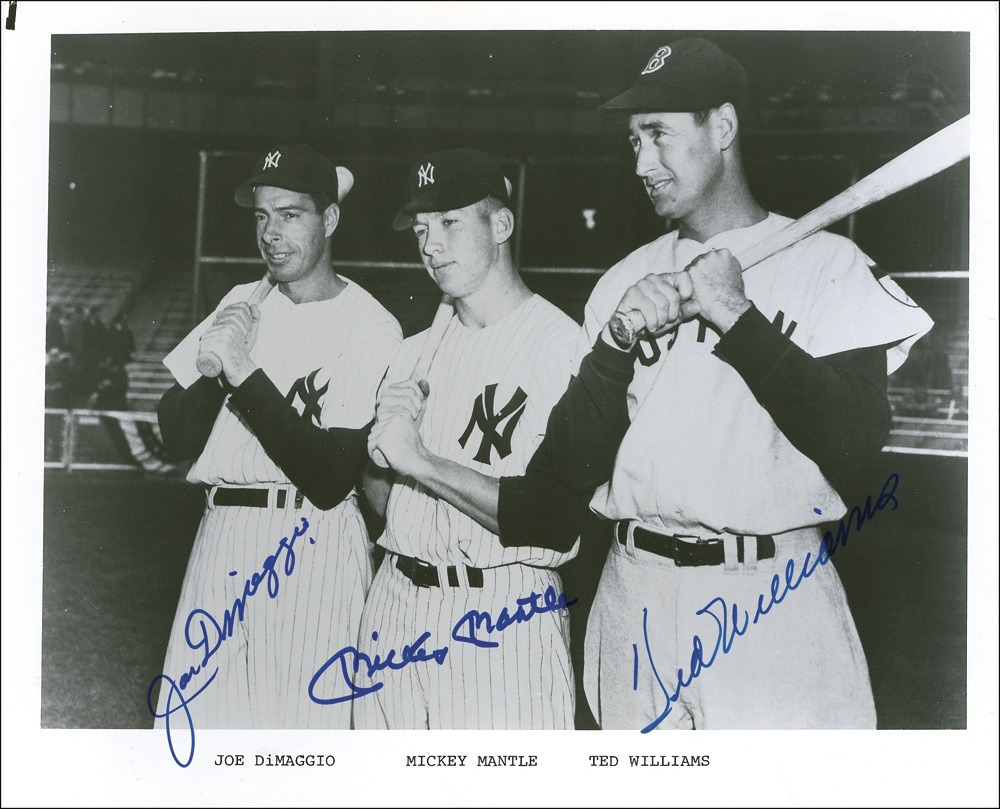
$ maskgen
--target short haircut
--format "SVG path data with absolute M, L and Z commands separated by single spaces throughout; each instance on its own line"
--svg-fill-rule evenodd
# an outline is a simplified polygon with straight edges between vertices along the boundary
M 715 108 L 710 108 L 708 109 L 698 110 L 693 112 L 692 115 L 697 126 L 703 126 L 708 120 Z
M 493 196 L 488 196 L 476 203 L 477 208 L 484 216 L 488 216 L 497 211 L 504 209 L 511 210 L 510 205 Z
M 695 111 L 691 113 L 696 126 L 701 127 L 705 125 L 714 111 L 720 108 L 718 107 Z M 737 129 L 735 141 L 737 148 L 741 148 L 741 131 L 738 126 Z M 735 108 L 737 115 L 737 121 L 739 124 L 739 111 Z
M 332 203 L 332 201 L 328 195 L 324 193 L 308 193 L 307 195 L 312 201 L 318 214 L 322 215 L 325 211 Z

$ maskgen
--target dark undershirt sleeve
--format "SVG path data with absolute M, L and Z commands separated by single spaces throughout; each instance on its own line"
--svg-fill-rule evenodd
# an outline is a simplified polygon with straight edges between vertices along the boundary
M 867 347 L 815 358 L 796 345 L 752 306 L 719 341 L 714 350 L 715 354 L 734 368 L 792 445 L 816 463 L 827 479 L 838 489 L 850 484 L 876 460 L 888 437 L 892 416 L 887 394 L 886 350 L 884 346 Z
M 527 546 L 551 548 L 558 551 L 569 551 L 578 536 L 580 526 L 589 514 L 589 503 L 595 489 L 610 478 L 617 450 L 629 426 L 626 394 L 634 372 L 634 353 L 618 351 L 599 338 L 593 350 L 583 361 L 578 375 L 572 379 L 566 391 L 551 411 L 545 435 L 522 476 L 501 478 L 497 514 L 500 542 L 504 547 Z
M 192 460 L 200 454 L 206 445 L 227 392 L 216 379 L 202 377 L 185 389 L 176 383 L 164 393 L 157 407 L 158 423 L 165 450 L 169 459 L 176 462 Z
M 324 429 L 305 422 L 261 369 L 257 369 L 234 391 L 230 402 L 244 418 L 268 454 L 286 474 L 291 482 L 315 505 L 323 509 L 333 508 L 347 496 L 359 480 L 368 460 L 367 438 L 371 423 L 359 429 L 337 428 Z

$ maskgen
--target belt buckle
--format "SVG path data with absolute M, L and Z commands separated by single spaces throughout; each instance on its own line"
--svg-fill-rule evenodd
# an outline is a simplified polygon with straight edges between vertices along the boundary
M 412 572 L 411 581 L 418 587 L 428 589 L 434 585 L 426 582 L 423 578 L 428 577 L 432 580 L 437 580 L 438 576 L 437 569 L 417 558 L 413 556 L 412 561 Z
M 688 542 L 679 537 L 673 537 L 674 562 L 676 567 L 685 567 L 704 566 L 706 562 L 702 562 L 700 551 L 706 546 L 720 545 L 724 541 L 720 538 L 697 538 L 692 542 Z
M 407 556 L 397 553 L 395 565 L 413 585 L 419 588 L 426 588 L 429 586 L 419 580 L 417 562 L 416 558 Z

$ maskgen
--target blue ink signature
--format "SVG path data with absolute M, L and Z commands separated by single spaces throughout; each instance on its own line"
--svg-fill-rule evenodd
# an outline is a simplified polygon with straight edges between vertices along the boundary
M 373 658 L 352 646 L 344 647 L 329 658 L 316 672 L 310 681 L 308 692 L 311 699 L 318 704 L 327 705 L 340 703 L 360 698 L 379 690 L 384 686 L 384 682 L 378 682 L 369 687 L 359 687 L 354 685 L 351 673 L 358 674 L 363 661 L 366 667 L 366 675 L 370 680 L 374 674 L 386 669 L 399 670 L 413 663 L 433 661 L 442 666 L 448 654 L 448 647 L 442 647 L 430 652 L 422 647 L 432 634 L 426 630 L 412 644 L 404 646 L 397 661 L 395 649 L 390 650 L 384 659 L 377 653 Z M 339 662 L 343 680 L 351 691 L 347 695 L 331 697 L 316 696 L 315 689 L 330 667 Z M 378 632 L 374 631 L 371 636 L 373 641 L 378 641 Z
M 542 596 L 532 592 L 530 596 L 517 599 L 517 608 L 512 615 L 505 606 L 501 611 L 495 622 L 490 614 L 484 611 L 470 610 L 452 628 L 452 638 L 457 641 L 469 643 L 482 648 L 499 647 L 499 642 L 484 640 L 476 637 L 476 631 L 484 626 L 487 634 L 503 631 L 512 625 L 526 622 L 536 615 L 565 609 L 575 604 L 577 600 L 567 601 L 565 593 L 556 594 L 555 588 L 549 585 Z M 537 603 L 539 598 L 543 598 L 544 604 Z M 463 628 L 465 634 L 459 634 Z
M 189 613 L 185 626 L 185 640 L 190 649 L 203 651 L 203 655 L 198 665 L 193 665 L 176 681 L 165 673 L 158 674 L 150 684 L 147 693 L 147 706 L 154 718 L 164 718 L 168 744 L 175 762 L 182 767 L 188 767 L 193 760 L 195 745 L 195 733 L 191 714 L 188 705 L 213 682 L 219 670 L 217 665 L 207 680 L 191 694 L 183 694 L 193 679 L 204 671 L 213 655 L 218 651 L 223 643 L 234 635 L 237 624 L 245 621 L 247 600 L 256 595 L 262 584 L 266 583 L 266 593 L 272 600 L 278 596 L 280 589 L 280 580 L 276 567 L 284 554 L 283 569 L 286 578 L 294 572 L 296 561 L 294 546 L 297 539 L 305 534 L 309 527 L 309 521 L 301 516 L 300 523 L 290 537 L 282 537 L 275 552 L 266 556 L 260 571 L 256 571 L 245 581 L 242 594 L 234 600 L 232 608 L 224 611 L 221 623 L 208 611 L 197 607 Z M 182 710 L 188 733 L 189 747 L 186 759 L 182 761 L 175 747 L 171 724 L 171 715 Z M 164 712 L 158 714 L 153 704 L 153 693 L 156 685 L 161 682 L 169 689 Z M 229 577 L 238 576 L 237 571 L 229 571 Z M 316 541 L 310 537 L 310 544 Z
M 344 647 L 331 656 L 316 672 L 310 682 L 308 691 L 311 699 L 318 704 L 335 704 L 362 698 L 381 689 L 385 685 L 381 680 L 369 686 L 355 685 L 354 676 L 360 674 L 363 664 L 368 679 L 386 669 L 398 671 L 412 664 L 433 662 L 443 666 L 450 647 L 444 646 L 431 651 L 424 647 L 432 633 L 426 630 L 411 644 L 403 646 L 397 657 L 397 649 L 391 649 L 383 658 L 379 653 L 372 657 L 352 646 Z M 576 599 L 567 602 L 565 593 L 558 593 L 551 584 L 541 596 L 535 592 L 516 600 L 517 607 L 512 614 L 505 606 L 495 620 L 488 611 L 469 610 L 453 627 L 451 635 L 455 641 L 472 644 L 480 648 L 498 647 L 499 643 L 481 639 L 476 636 L 476 630 L 485 627 L 486 633 L 500 632 L 515 624 L 527 622 L 536 615 L 568 608 L 576 603 Z M 336 696 L 318 696 L 317 687 L 331 668 L 339 671 L 343 683 L 348 687 L 348 693 Z M 372 633 L 372 641 L 378 641 L 378 631 Z
M 673 704 L 679 700 L 681 691 L 715 663 L 721 649 L 722 655 L 729 654 L 737 638 L 745 635 L 747 631 L 814 573 L 819 566 L 825 566 L 839 547 L 846 546 L 851 533 L 861 531 L 864 524 L 888 506 L 894 511 L 899 505 L 895 494 L 899 481 L 898 473 L 891 473 L 874 503 L 869 494 L 863 507 L 856 506 L 839 522 L 835 535 L 831 530 L 826 531 L 813 559 L 812 552 L 807 552 L 797 571 L 795 559 L 789 559 L 785 565 L 783 581 L 779 573 L 772 576 L 768 595 L 759 594 L 753 617 L 735 603 L 730 604 L 722 597 L 713 598 L 694 614 L 708 616 L 714 621 L 717 635 L 706 658 L 706 646 L 699 635 L 692 636 L 692 650 L 688 674 L 682 669 L 677 670 L 677 686 L 671 694 L 657 670 L 649 642 L 648 625 L 648 608 L 643 608 L 643 636 L 646 655 L 655 679 L 667 702 L 662 713 L 640 732 L 646 733 L 654 729 L 670 714 Z M 638 690 L 638 671 L 639 659 L 637 645 L 633 643 L 633 690 Z

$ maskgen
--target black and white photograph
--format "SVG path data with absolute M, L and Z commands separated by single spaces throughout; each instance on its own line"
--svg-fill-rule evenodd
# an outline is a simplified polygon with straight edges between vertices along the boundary
M 288 805 L 489 806 L 531 801 L 556 806 L 997 806 L 997 759 L 997 15 L 997 3 L 113 3 L 3 2 L 4 401 L 3 806 L 160 806 L 247 799 Z

